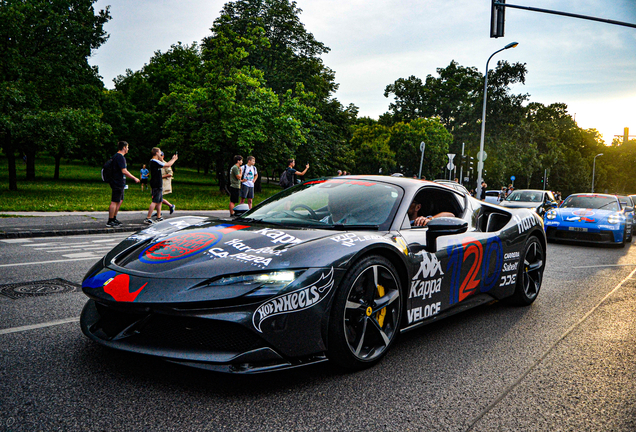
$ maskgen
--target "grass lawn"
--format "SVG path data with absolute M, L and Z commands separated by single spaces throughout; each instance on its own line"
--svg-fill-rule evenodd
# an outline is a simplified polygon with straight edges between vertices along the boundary
M 26 166 L 19 158 L 17 164 L 18 192 L 9 192 L 7 159 L 3 156 L 0 163 L 0 211 L 106 211 L 110 202 L 111 191 L 109 185 L 100 180 L 101 167 L 90 167 L 77 162 L 63 163 L 60 168 L 60 180 L 53 181 L 54 167 L 54 159 L 36 159 L 36 181 L 24 181 Z M 228 209 L 229 197 L 218 190 L 217 182 L 212 180 L 212 175 L 207 176 L 192 169 L 177 166 L 174 168 L 173 193 L 165 197 L 180 210 L 217 210 Z M 140 186 L 127 178 L 128 188 L 125 192 L 125 198 L 120 210 L 147 210 L 151 201 L 150 190 L 146 189 L 142 194 Z M 262 192 L 255 194 L 254 205 L 282 190 L 277 184 L 262 184 Z M 139 178 L 139 167 L 135 167 L 129 171 Z

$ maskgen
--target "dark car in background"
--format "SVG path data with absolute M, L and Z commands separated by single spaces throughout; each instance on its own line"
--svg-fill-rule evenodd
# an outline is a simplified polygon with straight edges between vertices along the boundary
M 542 217 L 550 209 L 558 207 L 558 203 L 551 191 L 527 189 L 518 189 L 509 194 L 505 199 L 500 202 L 500 205 L 507 208 L 527 208 L 532 210 Z

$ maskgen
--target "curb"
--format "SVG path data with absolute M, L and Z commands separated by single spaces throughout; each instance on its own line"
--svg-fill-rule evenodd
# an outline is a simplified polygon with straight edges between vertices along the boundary
M 106 228 L 92 228 L 80 229 L 37 231 L 2 232 L 0 232 L 0 239 L 26 238 L 39 237 L 67 236 L 76 235 L 99 234 L 104 234 L 122 232 L 135 232 L 144 228 L 141 226 L 139 227 L 128 227 Z

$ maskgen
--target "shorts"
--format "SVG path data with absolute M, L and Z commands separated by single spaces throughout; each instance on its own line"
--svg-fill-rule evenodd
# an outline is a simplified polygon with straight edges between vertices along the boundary
M 254 187 L 244 186 L 246 185 L 241 185 L 240 196 L 242 198 L 248 199 L 252 199 L 254 196 Z
M 111 185 L 112 192 L 111 197 L 111 202 L 120 202 L 124 200 L 124 187 L 115 186 Z
M 229 189 L 230 193 L 230 202 L 234 203 L 238 203 L 239 201 L 239 196 L 240 190 L 237 188 L 231 187 L 230 185 Z
M 163 189 L 161 188 L 152 188 L 152 202 L 155 203 L 162 203 L 163 199 Z
M 143 178 L 140 180 L 141 184 L 146 185 L 148 184 L 148 180 L 147 178 Z

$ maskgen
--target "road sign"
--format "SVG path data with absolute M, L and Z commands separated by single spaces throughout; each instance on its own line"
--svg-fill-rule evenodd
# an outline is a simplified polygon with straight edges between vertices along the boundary
M 425 142 L 422 141 L 420 144 L 420 151 L 423 152 L 424 152 L 425 148 Z
M 487 157 L 487 153 L 484 151 L 480 151 L 479 153 L 478 151 L 477 157 L 478 161 L 482 161 L 481 162 L 485 161 Z
M 450 162 L 446 165 L 446 168 L 449 170 L 453 170 L 455 167 L 455 165 Z
M 516 177 L 514 176 L 512 176 L 510 177 L 511 181 L 515 181 L 516 179 Z
M 451 153 L 447 154 L 448 158 L 449 158 L 449 162 L 452 162 L 454 158 L 457 155 L 455 154 L 449 154 Z

